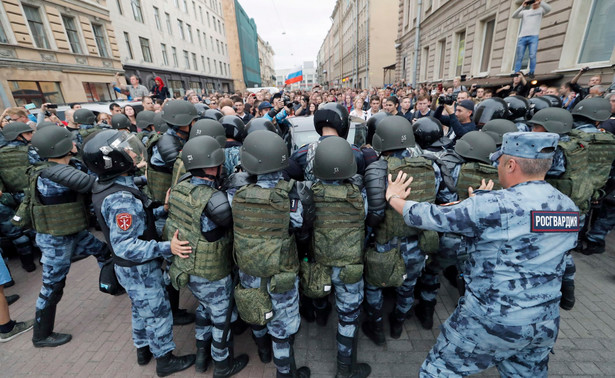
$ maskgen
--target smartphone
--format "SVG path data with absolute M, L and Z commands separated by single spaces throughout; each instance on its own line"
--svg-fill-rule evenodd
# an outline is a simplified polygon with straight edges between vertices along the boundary
M 54 109 L 58 108 L 58 105 L 56 104 L 48 104 L 47 107 L 49 109 Z
M 31 103 L 27 104 L 23 107 L 27 110 L 31 110 L 36 108 L 36 105 L 34 103 Z

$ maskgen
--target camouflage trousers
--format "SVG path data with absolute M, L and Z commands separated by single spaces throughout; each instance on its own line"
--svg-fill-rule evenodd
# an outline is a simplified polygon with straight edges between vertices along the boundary
M 436 298 L 440 284 L 439 274 L 446 268 L 452 265 L 456 265 L 458 261 L 457 255 L 460 250 L 463 238 L 445 234 L 440 237 L 440 245 L 436 254 L 429 256 L 431 257 L 426 265 L 423 273 L 419 279 L 421 289 L 420 296 L 420 300 L 434 302 Z
M 232 292 L 232 280 L 230 275 L 216 281 L 210 281 L 202 277 L 191 275 L 187 286 L 200 303 L 196 312 L 196 323 L 195 327 L 196 339 L 211 342 L 211 354 L 214 361 L 223 361 L 229 356 L 228 341 L 231 337 L 230 330 L 227 336 L 227 340 L 223 341 L 223 335 Z
M 358 320 L 360 315 L 360 310 L 364 295 L 364 280 L 362 276 L 358 282 L 350 284 L 344 283 L 340 278 L 341 267 L 332 267 L 332 271 L 331 280 L 335 290 L 334 294 L 335 296 L 336 309 L 338 314 L 338 321 L 337 334 L 352 339 L 357 331 Z M 352 346 L 342 342 L 338 338 L 337 342 L 338 350 L 338 355 L 343 357 L 350 358 L 352 353 Z
M 100 266 L 109 252 L 106 244 L 98 239 L 87 230 L 84 230 L 76 234 L 65 236 L 55 236 L 40 233 L 36 234 L 36 240 L 38 245 L 42 252 L 42 256 L 41 261 L 43 269 L 42 278 L 42 285 L 40 293 L 36 303 L 36 311 L 41 310 L 45 308 L 49 305 L 56 305 L 62 297 L 65 280 L 71 266 L 71 262 L 91 255 L 96 257 Z
M 421 367 L 419 377 L 459 377 L 477 373 L 495 365 L 502 377 L 547 377 L 549 355 L 556 341 L 559 327 L 559 318 L 520 326 L 503 325 L 490 322 L 488 319 L 476 316 L 464 308 L 462 298 L 458 307 L 442 326 L 440 335 Z
M 253 329 L 253 333 L 256 338 L 263 338 L 267 333 L 271 334 L 273 355 L 274 362 L 278 371 L 283 374 L 288 374 L 290 369 L 291 338 L 298 330 L 300 325 L 299 304 L 298 277 L 292 289 L 282 293 L 271 293 L 269 282 L 267 285 L 267 290 L 272 301 L 273 317 L 264 328 Z M 261 285 L 261 278 L 249 275 L 240 270 L 239 271 L 240 284 L 245 288 L 259 288 Z
M 591 226 L 591 228 L 585 235 L 586 239 L 592 242 L 597 243 L 604 243 L 606 236 L 615 226 L 615 205 L 603 201 L 598 211 L 598 215 Z
M 399 248 L 406 267 L 406 278 L 401 286 L 395 289 L 397 294 L 396 303 L 396 309 L 402 314 L 408 314 L 414 303 L 414 290 L 416 283 L 425 264 L 425 255 L 418 247 L 418 242 L 416 238 L 404 238 L 399 244 Z M 382 289 L 366 283 L 365 297 L 370 309 L 374 311 L 377 315 L 374 320 L 380 320 L 382 314 L 383 298 Z M 377 245 L 378 252 L 384 252 L 389 249 L 381 250 L 385 246 Z
M 140 348 L 148 345 L 154 357 L 158 358 L 175 349 L 172 330 L 173 320 L 160 261 L 155 260 L 132 267 L 125 267 L 115 266 L 115 271 L 119 282 L 125 289 L 132 302 L 132 336 L 135 347 Z

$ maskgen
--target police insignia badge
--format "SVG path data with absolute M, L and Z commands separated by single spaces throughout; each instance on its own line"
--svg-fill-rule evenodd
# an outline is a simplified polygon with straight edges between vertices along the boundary
M 579 212 L 554 211 L 531 211 L 531 232 L 577 232 L 580 230 L 579 219 Z
M 118 226 L 121 230 L 126 231 L 131 228 L 132 222 L 132 215 L 128 213 L 121 213 L 117 215 L 116 216 L 116 222 Z

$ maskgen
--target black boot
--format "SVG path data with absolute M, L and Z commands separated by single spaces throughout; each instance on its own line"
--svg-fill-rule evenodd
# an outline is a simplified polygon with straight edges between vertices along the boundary
M 150 362 L 153 355 L 152 354 L 150 350 L 149 346 L 147 346 L 143 347 L 137 348 L 137 361 L 138 365 L 142 366 L 146 365 Z
M 358 333 L 355 333 L 354 337 L 347 337 L 337 334 L 337 341 L 351 350 L 351 357 L 341 356 L 338 350 L 337 363 L 337 370 L 335 378 L 363 378 L 368 377 L 371 373 L 371 367 L 366 363 L 357 363 L 357 355 Z
M 32 342 L 35 347 L 56 347 L 68 343 L 72 338 L 71 334 L 53 333 L 56 311 L 56 305 L 52 305 L 40 310 L 36 311 L 35 320 L 33 330 L 33 335 Z
M 213 378 L 222 378 L 229 377 L 239 372 L 246 366 L 249 361 L 249 358 L 247 354 L 242 354 L 235 358 L 232 353 L 232 349 L 229 347 L 229 356 L 225 360 L 221 361 L 214 361 L 214 367 Z
M 156 359 L 157 361 L 156 372 L 159 377 L 167 376 L 177 372 L 182 371 L 192 366 L 195 362 L 196 356 L 192 354 L 181 356 L 175 356 L 171 351 L 166 354 Z
M 324 327 L 326 326 L 329 316 L 332 310 L 332 306 L 327 297 L 321 298 L 314 300 L 315 306 L 315 314 L 316 322 L 319 326 Z
M 603 241 L 599 242 L 595 242 L 587 240 L 586 243 L 586 247 L 581 250 L 581 251 L 584 255 L 601 254 L 605 252 L 605 242 Z
M 403 331 L 403 326 L 404 322 L 407 317 L 407 314 L 403 314 L 396 309 L 389 314 L 390 328 L 390 334 L 392 338 L 396 339 L 400 338 Z
M 276 378 L 308 378 L 311 376 L 311 372 L 309 368 L 305 366 L 303 367 L 297 368 L 295 359 L 294 354 L 293 342 L 291 339 L 290 344 L 289 359 L 290 365 L 290 369 L 289 373 L 285 374 L 281 373 L 278 369 L 276 372 Z
M 29 254 L 21 254 L 19 255 L 22 267 L 26 272 L 32 272 L 36 270 L 36 266 L 34 263 L 34 258 L 32 253 L 27 253 Z
M 196 318 L 195 314 L 189 312 L 185 309 L 179 309 L 179 291 L 175 289 L 171 284 L 166 287 L 173 316 L 173 325 L 185 325 L 189 324 L 194 323 Z
M 420 300 L 418 305 L 415 308 L 414 312 L 416 316 L 420 322 L 423 328 L 428 330 L 433 328 L 433 317 L 435 309 L 436 301 L 430 301 Z
M 371 340 L 377 345 L 380 346 L 384 345 L 386 341 L 384 333 L 383 326 L 382 311 L 374 309 L 371 305 L 366 304 L 365 307 L 367 315 L 367 319 L 362 323 L 362 329 L 366 336 Z
M 574 307 L 575 301 L 574 290 L 575 286 L 574 285 L 574 281 L 570 280 L 562 280 L 561 292 L 562 294 L 560 302 L 560 307 L 565 310 L 570 310 Z
M 203 340 L 196 340 L 196 345 L 197 349 L 196 353 L 195 368 L 196 372 L 202 373 L 207 371 L 209 364 L 211 360 L 211 339 L 207 341 Z
M 249 327 L 249 324 L 248 324 L 242 319 L 238 316 L 236 321 L 231 323 L 231 330 L 233 335 L 239 335 L 243 334 Z
M 306 322 L 311 323 L 316 320 L 315 307 L 314 309 L 313 299 L 308 297 L 304 295 L 300 295 L 300 304 L 299 311 L 301 316 Z
M 16 294 L 12 295 L 10 295 L 6 296 L 6 298 L 8 305 L 10 305 L 14 303 L 18 300 L 19 300 L 20 296 Z
M 257 338 L 252 333 L 252 337 L 256 344 L 258 349 L 258 355 L 261 362 L 265 364 L 271 362 L 272 358 L 272 342 L 271 338 L 269 334 L 265 334 L 265 336 Z

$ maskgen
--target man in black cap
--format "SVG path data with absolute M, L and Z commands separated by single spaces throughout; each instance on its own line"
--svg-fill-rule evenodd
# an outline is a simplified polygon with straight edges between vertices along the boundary
M 444 105 L 444 108 L 449 115 L 449 126 L 454 130 L 454 138 L 457 139 L 461 138 L 464 134 L 477 129 L 475 123 L 471 120 L 474 112 L 474 101 L 467 99 L 457 103 L 459 104 L 454 103 L 451 105 Z

